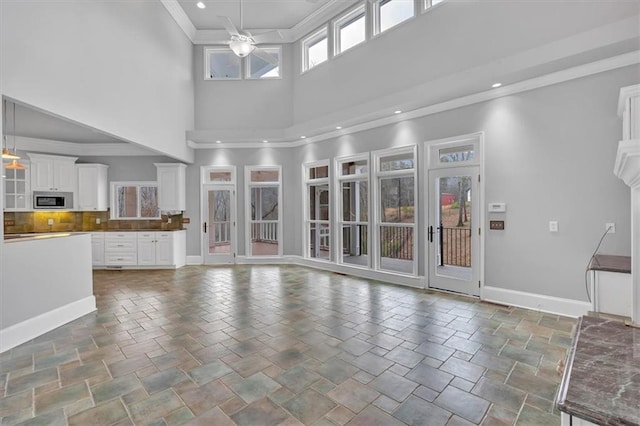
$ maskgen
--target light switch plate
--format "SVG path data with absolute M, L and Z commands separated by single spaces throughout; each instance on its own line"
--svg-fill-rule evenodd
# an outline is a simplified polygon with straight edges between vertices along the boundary
M 53 218 L 49 218 L 47 221 L 48 225 L 50 226 L 54 225 L 54 220 Z
M 506 203 L 489 203 L 488 206 L 488 212 L 493 213 L 501 213 L 506 212 Z
M 558 232 L 558 222 L 556 221 L 550 221 L 549 224 L 549 231 L 552 232 Z
M 96 218 L 95 221 L 96 224 L 100 224 L 101 223 L 101 219 L 100 218 Z

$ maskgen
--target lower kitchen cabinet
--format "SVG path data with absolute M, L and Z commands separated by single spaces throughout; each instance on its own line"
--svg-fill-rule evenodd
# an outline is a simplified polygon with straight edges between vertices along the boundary
M 107 232 L 105 235 L 105 266 L 125 266 L 138 265 L 137 254 L 137 240 L 135 232 Z
M 140 268 L 178 268 L 186 265 L 186 231 L 157 232 L 153 231 L 123 232 L 100 232 L 92 233 L 92 240 L 94 257 L 93 262 L 94 267 L 119 268 L 135 269 Z M 102 242 L 102 260 L 100 248 Z
M 104 236 L 104 232 L 91 232 L 92 248 L 92 262 L 93 266 L 105 266 L 105 251 Z

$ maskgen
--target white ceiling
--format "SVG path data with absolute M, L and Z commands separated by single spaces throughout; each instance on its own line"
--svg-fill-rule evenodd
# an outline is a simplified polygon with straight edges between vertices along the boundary
M 196 6 L 197 0 L 178 0 L 180 5 L 197 30 L 212 30 L 224 28 L 217 16 L 228 16 L 236 26 L 240 29 L 240 2 L 242 1 L 243 13 L 243 29 L 291 29 L 327 4 L 329 0 L 202 0 L 206 5 L 206 9 L 200 9 Z

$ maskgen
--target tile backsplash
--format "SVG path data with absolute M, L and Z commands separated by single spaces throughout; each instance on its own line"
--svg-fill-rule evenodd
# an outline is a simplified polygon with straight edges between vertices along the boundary
M 109 220 L 109 211 L 87 211 L 85 212 L 4 212 L 4 234 L 11 234 L 57 232 L 76 232 L 122 230 L 177 230 L 182 229 L 182 214 L 174 215 L 162 215 L 161 220 Z M 49 219 L 53 219 L 53 224 L 49 226 Z M 95 223 L 100 219 L 100 224 Z M 167 222 L 171 217 L 171 223 Z

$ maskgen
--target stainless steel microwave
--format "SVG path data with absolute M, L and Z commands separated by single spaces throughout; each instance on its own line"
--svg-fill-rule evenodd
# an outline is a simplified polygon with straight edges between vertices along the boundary
M 33 191 L 33 210 L 55 210 L 60 209 L 69 210 L 73 209 L 73 193 L 69 192 L 45 192 Z

